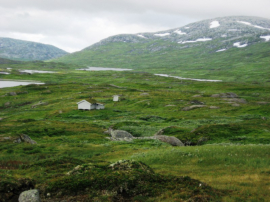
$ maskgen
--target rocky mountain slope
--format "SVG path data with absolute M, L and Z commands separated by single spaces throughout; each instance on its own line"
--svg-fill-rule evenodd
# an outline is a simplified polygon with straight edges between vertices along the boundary
M 42 60 L 47 60 L 63 56 L 67 54 L 68 53 L 54 46 L 38 43 L 20 40 L 8 38 L 1 38 L 0 36 L 0 57 L 9 59 L 25 61 Z
M 249 59 L 248 64 L 257 62 L 256 54 L 259 54 L 259 57 L 265 58 L 269 56 L 270 26 L 270 20 L 257 17 L 246 17 L 240 16 L 238 17 L 224 17 L 206 20 L 189 24 L 185 26 L 169 30 L 152 33 L 124 34 L 109 37 L 93 45 L 88 47 L 81 51 L 56 59 L 55 61 L 93 66 L 114 67 L 126 67 L 138 69 L 144 69 L 163 68 L 167 67 L 179 69 L 188 67 L 188 69 L 203 67 L 213 69 L 212 63 L 218 63 L 217 65 L 222 66 L 226 63 L 229 67 L 244 58 Z M 235 62 L 230 64 L 230 61 Z

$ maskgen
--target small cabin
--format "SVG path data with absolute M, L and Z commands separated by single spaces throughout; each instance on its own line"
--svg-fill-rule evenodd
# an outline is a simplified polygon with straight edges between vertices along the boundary
M 114 95 L 113 97 L 113 101 L 117 101 L 115 102 L 119 101 L 119 95 Z
M 99 103 L 92 103 L 86 100 L 83 100 L 77 103 L 78 105 L 78 109 L 81 110 L 91 110 L 96 109 L 101 110 L 99 109 L 104 109 L 105 107 L 103 104 Z

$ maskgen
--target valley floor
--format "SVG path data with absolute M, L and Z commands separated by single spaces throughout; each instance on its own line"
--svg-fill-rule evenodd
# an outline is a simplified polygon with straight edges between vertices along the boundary
M 5 193 L 7 187 L 14 187 L 14 197 L 20 189 L 18 178 L 26 180 L 41 191 L 42 198 L 47 201 L 75 200 L 88 201 L 219 201 L 270 201 L 270 175 L 270 115 L 270 83 L 219 82 L 215 83 L 181 80 L 173 78 L 159 77 L 149 73 L 121 72 L 89 72 L 59 69 L 57 74 L 43 74 L 21 75 L 14 69 L 11 75 L 0 75 L 0 79 L 14 79 L 39 81 L 46 84 L 1 88 L 0 93 L 0 193 L 7 198 L 12 196 Z M 135 137 L 150 137 L 164 128 L 164 135 L 178 137 L 184 144 L 193 146 L 175 147 L 157 140 L 141 139 L 130 141 L 111 141 L 107 139 L 108 134 L 104 133 L 109 127 L 130 132 Z M 91 98 L 105 105 L 105 110 L 78 111 L 76 102 Z M 136 166 L 134 170 L 108 170 L 108 165 L 121 160 L 131 160 L 144 163 Z M 12 143 L 21 133 L 31 137 L 38 144 Z M 79 165 L 84 165 L 81 175 L 68 176 L 65 174 Z M 113 102 L 113 95 L 120 95 L 120 102 Z M 94 181 L 101 189 L 88 184 Z M 67 194 L 64 190 L 70 190 Z M 152 168 L 153 172 L 147 170 Z

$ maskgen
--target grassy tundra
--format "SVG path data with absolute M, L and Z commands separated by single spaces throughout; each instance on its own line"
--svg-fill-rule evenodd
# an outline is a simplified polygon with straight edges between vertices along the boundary
M 13 189 L 14 198 L 21 188 L 18 183 L 23 183 L 41 190 L 41 196 L 46 201 L 123 201 L 269 201 L 270 175 L 270 123 L 269 119 L 270 83 L 253 82 L 219 82 L 215 83 L 178 80 L 173 78 L 160 77 L 144 72 L 99 72 L 77 71 L 55 64 L 47 63 L 58 69 L 56 74 L 43 74 L 21 75 L 15 69 L 24 66 L 14 65 L 11 75 L 0 75 L 1 79 L 18 79 L 42 81 L 45 85 L 31 85 L 0 89 L 0 192 L 5 198 L 12 197 L 9 191 Z M 137 137 L 152 136 L 162 128 L 165 135 L 174 136 L 193 146 L 173 147 L 168 144 L 155 140 L 139 140 L 114 142 L 107 139 L 108 135 L 103 132 L 110 128 L 125 130 Z M 104 110 L 81 111 L 77 110 L 77 102 L 91 97 L 106 105 Z M 12 140 L 21 134 L 26 134 L 39 144 L 33 145 L 25 143 L 15 144 Z M 237 94 L 240 98 L 234 99 L 216 97 L 211 95 L 229 92 Z M 183 109 L 199 102 L 205 106 L 184 112 Z M 65 175 L 81 164 L 81 174 Z M 113 102 L 111 97 L 116 94 L 121 96 L 121 102 Z M 130 164 L 131 170 L 117 167 Z M 32 68 L 42 68 L 41 64 L 36 63 Z M 111 164 L 124 159 L 128 160 L 119 163 Z M 10 92 L 16 92 L 15 96 L 10 95 Z

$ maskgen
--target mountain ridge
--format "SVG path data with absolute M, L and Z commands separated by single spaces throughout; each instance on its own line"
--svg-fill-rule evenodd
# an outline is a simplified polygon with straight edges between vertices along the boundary
M 26 61 L 43 60 L 47 60 L 63 56 L 69 53 L 56 47 L 52 45 L 22 40 L 5 37 L 0 37 L 0 57 L 13 60 Z
M 78 52 L 51 61 L 73 64 L 77 64 L 86 66 L 101 67 L 127 68 L 154 73 L 168 74 L 190 78 L 209 79 L 220 80 L 220 79 L 237 81 L 241 78 L 258 79 L 258 75 L 253 78 L 254 72 L 261 71 L 261 78 L 267 79 L 265 75 L 270 73 L 268 68 L 270 61 L 270 20 L 264 18 L 254 17 L 227 17 L 215 18 L 189 24 L 181 27 L 163 31 L 148 33 L 126 34 L 118 35 L 109 37 Z M 246 78 L 243 74 L 242 70 L 247 74 Z M 225 79 L 223 75 L 227 75 Z

